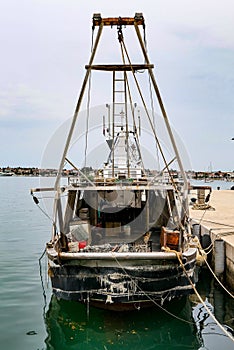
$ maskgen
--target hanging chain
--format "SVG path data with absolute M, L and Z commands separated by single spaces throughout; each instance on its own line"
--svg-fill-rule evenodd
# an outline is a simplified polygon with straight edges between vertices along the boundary
M 123 42 L 123 38 L 122 25 L 122 20 L 120 16 L 119 18 L 119 24 L 117 26 L 118 39 L 120 43 Z

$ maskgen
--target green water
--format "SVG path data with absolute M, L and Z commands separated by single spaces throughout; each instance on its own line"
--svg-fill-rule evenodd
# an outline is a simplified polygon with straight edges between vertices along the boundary
M 14 350 L 65 350 L 100 349 L 104 350 L 127 349 L 139 350 L 156 349 L 203 349 L 218 349 L 234 349 L 234 343 L 222 334 L 218 339 L 209 329 L 210 335 L 209 342 L 205 344 L 199 337 L 192 315 L 192 308 L 194 304 L 187 298 L 183 300 L 174 302 L 168 307 L 169 311 L 184 321 L 168 314 L 156 306 L 149 309 L 125 313 L 115 313 L 107 311 L 99 310 L 72 302 L 60 301 L 51 296 L 50 285 L 46 277 L 47 262 L 44 257 L 41 262 L 43 285 L 45 289 L 45 295 L 43 291 L 38 260 L 44 249 L 45 242 L 49 239 L 51 230 L 51 223 L 41 212 L 33 202 L 29 192 L 29 188 L 39 186 L 39 178 L 13 177 L 9 178 L 0 178 L 1 199 L 0 218 L 0 337 L 1 349 Z M 234 329 L 234 303 L 232 299 L 216 288 L 207 271 L 201 278 L 199 289 L 202 295 L 214 306 L 215 314 L 220 322 Z
M 87 307 L 74 303 L 70 303 L 62 301 L 58 301 L 52 297 L 49 310 L 46 316 L 46 322 L 49 336 L 47 343 L 49 349 L 59 349 L 60 346 L 64 349 L 148 349 L 198 349 L 198 343 L 196 338 L 193 333 L 193 326 L 190 324 L 185 324 L 167 315 L 156 308 L 127 313 L 115 313 L 93 309 L 87 310 Z

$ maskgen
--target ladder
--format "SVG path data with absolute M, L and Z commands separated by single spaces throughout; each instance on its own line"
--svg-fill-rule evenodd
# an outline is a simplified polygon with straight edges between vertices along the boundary
M 129 160 L 129 137 L 128 122 L 127 99 L 127 93 L 126 89 L 127 83 L 127 73 L 124 71 L 117 71 L 113 70 L 113 100 L 112 123 L 112 140 L 113 138 L 112 147 L 112 175 L 114 178 L 114 172 L 115 164 L 114 160 L 115 156 L 115 146 L 117 138 L 119 134 L 124 132 L 126 137 L 126 164 L 128 177 L 130 177 Z

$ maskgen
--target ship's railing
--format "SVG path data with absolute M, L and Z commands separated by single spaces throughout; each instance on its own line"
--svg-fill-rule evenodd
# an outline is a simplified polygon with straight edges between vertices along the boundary
M 91 189 L 92 187 L 96 188 L 115 187 L 121 187 L 119 188 L 126 187 L 124 188 L 131 187 L 142 187 L 140 188 L 146 187 L 148 188 L 157 186 L 164 187 L 172 186 L 171 180 L 166 178 L 162 176 L 153 177 L 143 177 L 135 179 L 133 178 L 126 178 L 122 179 L 112 178 L 96 177 L 93 179 L 88 181 L 87 179 L 80 177 L 74 176 L 68 177 L 68 185 L 74 187 L 80 187 L 84 189 L 87 188 Z M 179 185 L 183 185 L 183 181 L 179 179 L 175 179 L 175 183 Z
M 120 184 L 125 185 L 147 185 L 149 181 L 148 178 L 144 177 L 136 179 L 132 178 L 127 178 L 121 179 L 115 178 L 111 178 L 97 177 L 92 180 L 90 180 L 90 182 L 83 178 L 79 177 L 73 177 L 73 176 L 68 178 L 68 184 L 70 185 L 77 186 L 75 187 L 80 186 L 82 187 L 87 185 L 91 186 L 90 185 L 92 181 L 93 186 L 111 186 Z

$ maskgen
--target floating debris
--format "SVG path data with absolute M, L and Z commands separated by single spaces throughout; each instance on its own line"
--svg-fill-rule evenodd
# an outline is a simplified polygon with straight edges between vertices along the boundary
M 28 335 L 37 335 L 37 332 L 33 330 L 29 331 L 25 334 Z

